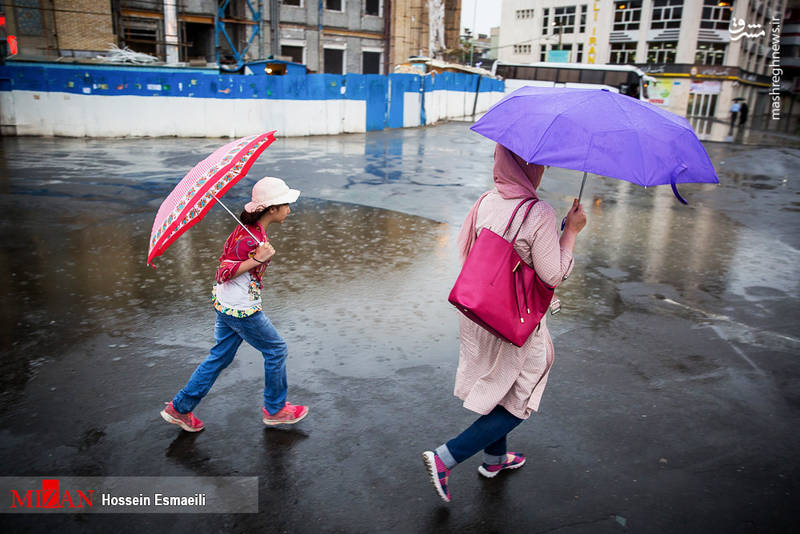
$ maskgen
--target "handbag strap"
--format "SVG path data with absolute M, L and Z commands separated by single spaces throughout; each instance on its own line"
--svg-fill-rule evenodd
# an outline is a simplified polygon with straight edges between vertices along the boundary
M 504 238 L 508 231 L 520 208 L 528 201 L 533 200 L 526 210 L 519 227 L 510 243 L 514 244 L 516 240 L 519 233 L 525 221 L 533 206 L 538 202 L 537 198 L 530 197 L 524 199 L 517 205 L 512 214 L 502 235 Z

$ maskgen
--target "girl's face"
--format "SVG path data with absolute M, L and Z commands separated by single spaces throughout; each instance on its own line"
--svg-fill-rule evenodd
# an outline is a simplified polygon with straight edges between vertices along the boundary
M 282 224 L 283 222 L 291 211 L 289 204 L 281 204 L 283 205 L 273 206 L 267 209 L 259 220 L 260 224 L 265 227 L 272 223 Z
M 282 223 L 286 218 L 291 211 L 289 204 L 285 204 L 278 206 L 276 214 L 275 222 Z

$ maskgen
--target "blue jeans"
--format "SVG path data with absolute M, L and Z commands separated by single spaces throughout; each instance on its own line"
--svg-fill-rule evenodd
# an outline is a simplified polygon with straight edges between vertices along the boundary
M 484 462 L 491 464 L 497 464 L 503 462 L 507 450 L 506 437 L 508 433 L 519 425 L 523 420 L 513 415 L 502 406 L 498 405 L 488 414 L 481 416 L 468 428 L 456 437 L 439 447 L 435 451 L 449 469 L 469 458 L 482 449 L 484 450 Z
M 285 362 L 288 354 L 286 343 L 263 312 L 258 312 L 246 318 L 238 318 L 218 312 L 214 332 L 216 344 L 211 348 L 208 357 L 196 368 L 185 387 L 173 398 L 173 406 L 180 413 L 190 413 L 209 391 L 222 370 L 230 364 L 242 342 L 245 341 L 263 354 L 265 376 L 264 407 L 272 415 L 284 408 L 288 388 Z

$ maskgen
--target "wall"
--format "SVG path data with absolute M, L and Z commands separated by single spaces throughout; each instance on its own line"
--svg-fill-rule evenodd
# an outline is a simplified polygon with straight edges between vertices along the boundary
M 384 52 L 384 16 L 365 15 L 363 1 L 359 0 L 342 0 L 343 12 L 323 9 L 322 14 L 323 29 L 321 38 L 322 47 L 336 48 L 345 50 L 345 60 L 344 69 L 345 73 L 362 73 L 361 56 L 363 49 Z M 313 72 L 324 72 L 325 67 L 320 57 L 319 4 L 316 0 L 304 0 L 302 7 L 280 4 L 280 19 L 279 42 L 285 45 L 302 46 L 304 50 L 303 62 Z M 264 18 L 269 19 L 269 10 L 265 9 Z M 381 57 L 384 64 L 387 58 Z M 275 55 L 280 55 L 280 51 L 276 51 Z
M 98 51 L 106 51 L 112 44 L 117 42 L 116 36 L 113 32 L 110 0 L 59 0 L 54 2 L 56 23 L 59 48 L 63 50 Z
M 348 74 L 344 75 L 316 74 L 301 76 L 260 76 L 222 75 L 209 69 L 193 69 L 95 66 L 19 62 L 0 67 L 0 127 L 5 135 L 53 135 L 75 137 L 177 136 L 182 137 L 237 137 L 275 129 L 282 136 L 322 135 L 417 126 L 471 115 L 475 104 L 477 113 L 485 111 L 503 96 L 504 83 L 483 77 L 478 86 L 478 76 L 459 73 L 420 76 L 411 74 L 373 75 Z

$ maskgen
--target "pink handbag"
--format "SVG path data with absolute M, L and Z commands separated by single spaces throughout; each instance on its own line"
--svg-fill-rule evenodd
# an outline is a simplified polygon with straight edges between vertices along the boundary
M 487 228 L 482 229 L 465 261 L 448 300 L 468 318 L 496 336 L 510 342 L 519 347 L 523 345 L 538 325 L 549 307 L 555 288 L 547 285 L 537 276 L 534 270 L 523 261 L 513 247 L 522 225 L 537 199 L 527 198 L 518 203 L 501 237 Z M 519 228 L 511 241 L 507 241 L 505 237 L 519 209 L 529 200 L 533 200 L 527 209 Z

